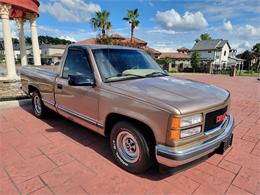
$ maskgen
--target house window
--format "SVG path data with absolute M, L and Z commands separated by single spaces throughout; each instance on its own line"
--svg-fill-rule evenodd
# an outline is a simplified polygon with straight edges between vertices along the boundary
M 224 56 L 226 56 L 226 51 L 224 51 Z
M 220 52 L 216 52 L 216 59 L 219 59 L 220 57 Z
M 211 53 L 211 51 L 208 51 L 208 53 Z

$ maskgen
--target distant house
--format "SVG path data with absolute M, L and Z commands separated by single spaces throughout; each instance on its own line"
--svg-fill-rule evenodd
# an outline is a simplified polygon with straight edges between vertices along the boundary
M 243 68 L 241 69 L 248 69 L 246 70 L 252 69 L 253 66 L 258 67 L 259 67 L 260 63 L 260 53 L 249 51 L 247 50 L 242 53 L 237 55 L 236 58 L 243 59 Z
M 58 45 L 46 44 L 42 44 L 40 47 L 41 51 L 41 55 L 42 63 L 45 64 L 52 65 L 56 63 L 60 62 L 60 61 L 65 50 L 67 46 L 68 45 L 61 45 L 63 44 Z
M 231 48 L 227 40 L 219 39 L 213 39 L 211 40 L 204 40 L 196 42 L 191 50 L 191 52 L 197 51 L 200 53 L 201 61 L 206 64 L 211 63 L 213 66 L 213 68 L 218 69 L 226 68 L 228 65 L 229 55 Z
M 228 59 L 228 67 L 230 67 L 234 66 L 238 69 L 241 70 L 239 69 L 243 69 L 243 64 L 245 60 L 242 59 L 236 56 L 237 50 L 233 49 L 231 49 L 230 52 Z
M 148 46 L 148 43 L 145 41 L 135 37 L 134 36 L 131 43 L 131 39 L 129 38 L 124 37 L 118 34 L 113 34 L 109 37 L 112 39 L 112 44 L 116 45 L 129 46 L 134 45 L 139 48 L 144 50 L 154 58 L 158 58 L 161 53 L 158 51 Z M 91 38 L 77 42 L 79 44 L 97 44 L 97 39 L 95 38 Z
M 174 69 L 181 71 L 187 68 L 191 68 L 191 56 L 192 55 L 188 54 L 189 49 L 183 47 L 176 50 L 179 52 L 168 52 L 162 53 L 159 57 L 159 59 L 163 59 L 169 57 L 167 58 L 171 58 L 172 62 L 170 63 L 168 67 L 168 71 L 170 71 Z

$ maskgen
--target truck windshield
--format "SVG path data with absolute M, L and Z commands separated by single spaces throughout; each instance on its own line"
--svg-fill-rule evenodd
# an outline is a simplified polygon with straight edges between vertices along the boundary
M 94 49 L 93 52 L 95 59 L 103 80 L 106 82 L 118 81 L 119 80 L 134 79 L 147 77 L 162 76 L 167 75 L 153 59 L 149 55 L 144 52 L 139 50 L 129 49 Z

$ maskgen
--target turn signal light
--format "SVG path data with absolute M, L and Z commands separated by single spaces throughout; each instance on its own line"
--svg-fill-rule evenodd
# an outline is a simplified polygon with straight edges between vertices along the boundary
M 173 117 L 171 120 L 171 124 L 170 125 L 171 129 L 176 129 L 180 128 L 181 118 L 177 117 Z
M 176 141 L 180 139 L 180 130 L 170 130 L 170 139 Z

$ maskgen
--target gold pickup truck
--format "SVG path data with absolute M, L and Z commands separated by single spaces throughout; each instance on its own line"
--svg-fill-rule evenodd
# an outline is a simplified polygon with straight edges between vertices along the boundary
M 229 113 L 230 93 L 223 89 L 199 82 L 177 78 L 170 76 L 147 54 L 143 51 L 138 49 L 118 46 L 96 45 L 79 45 L 75 44 L 68 46 L 57 69 L 33 66 L 25 66 L 21 70 L 22 89 L 32 96 L 32 102 L 35 116 L 39 118 L 45 117 L 49 108 L 63 116 L 85 127 L 105 136 L 109 137 L 112 152 L 118 165 L 131 173 L 140 173 L 151 167 L 156 161 L 167 166 L 174 167 L 190 162 L 214 152 L 223 153 L 232 143 L 234 120 Z

